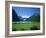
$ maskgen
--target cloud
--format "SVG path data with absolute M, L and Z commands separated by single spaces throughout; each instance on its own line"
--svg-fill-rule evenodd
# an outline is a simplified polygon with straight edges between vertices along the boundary
M 23 18 L 29 18 L 31 16 L 20 16 Z

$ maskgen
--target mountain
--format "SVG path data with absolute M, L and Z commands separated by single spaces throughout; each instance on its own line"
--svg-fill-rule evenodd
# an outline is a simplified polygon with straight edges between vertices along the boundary
M 34 13 L 33 15 L 28 18 L 25 15 L 24 17 L 21 16 L 19 16 L 16 14 L 16 11 L 14 9 L 12 9 L 12 21 L 40 21 L 40 14 L 39 13 Z M 25 17 L 25 18 L 24 18 Z
M 12 21 L 20 21 L 20 19 L 14 10 L 13 8 L 12 10 Z
M 13 9 L 12 10 L 12 21 L 24 21 L 24 17 L 23 19 L 22 17 L 17 15 L 16 11 Z
M 20 16 L 17 17 L 21 20 L 19 21 L 23 21 L 25 19 Z
M 25 20 L 28 21 L 40 21 L 40 15 L 36 13 L 34 14 Z

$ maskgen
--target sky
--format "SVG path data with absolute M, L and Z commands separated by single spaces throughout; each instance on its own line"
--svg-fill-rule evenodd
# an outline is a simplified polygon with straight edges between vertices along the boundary
M 37 13 L 40 14 L 40 8 L 30 7 L 12 7 L 16 12 L 18 16 L 20 16 L 24 18 L 28 18 L 28 17 L 32 16 L 32 15 Z

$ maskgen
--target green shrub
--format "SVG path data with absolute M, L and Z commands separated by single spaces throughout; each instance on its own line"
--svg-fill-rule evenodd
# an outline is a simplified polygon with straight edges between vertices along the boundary
M 21 29 L 23 31 L 26 29 Z
M 32 25 L 34 26 L 30 27 L 30 30 L 39 30 L 37 26 L 36 25 Z
M 12 31 L 16 31 L 18 29 L 12 29 Z

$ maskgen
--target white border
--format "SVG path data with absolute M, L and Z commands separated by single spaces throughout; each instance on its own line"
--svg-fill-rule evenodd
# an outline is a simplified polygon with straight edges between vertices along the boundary
M 10 23 L 9 28 L 9 34 L 21 34 L 32 33 L 43 33 L 43 6 L 39 5 L 30 5 L 18 4 L 10 4 L 9 7 L 10 5 L 9 10 L 10 18 L 8 19 L 10 19 L 9 23 L 10 21 L 9 25 Z M 12 31 L 12 6 L 19 7 L 33 7 L 40 8 L 40 30 L 36 30 L 28 31 Z

